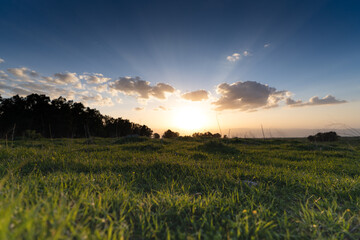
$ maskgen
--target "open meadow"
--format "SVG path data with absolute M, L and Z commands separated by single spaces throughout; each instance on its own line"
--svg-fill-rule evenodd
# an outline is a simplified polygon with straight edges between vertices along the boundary
M 339 142 L 323 143 L 311 143 L 304 139 L 197 139 L 184 137 L 175 139 L 151 139 L 139 137 L 112 139 L 95 138 L 93 142 L 85 139 L 55 139 L 0 141 L 0 239 L 192 239 L 360 239 L 360 138 L 341 138 Z

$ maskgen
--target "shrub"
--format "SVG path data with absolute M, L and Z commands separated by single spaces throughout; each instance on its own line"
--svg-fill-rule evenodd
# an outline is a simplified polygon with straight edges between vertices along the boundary
M 197 132 L 193 134 L 192 137 L 196 138 L 200 137 L 201 138 L 221 138 L 221 134 L 217 133 L 213 134 L 210 132 L 208 132 L 202 133 Z
M 235 148 L 231 146 L 226 145 L 223 143 L 218 141 L 212 140 L 210 141 L 205 143 L 197 147 L 198 150 L 210 153 L 215 153 L 230 154 L 234 154 L 238 153 L 238 150 Z
M 166 133 L 165 131 L 162 137 L 165 138 L 174 138 L 179 137 L 179 133 L 178 132 L 174 132 L 169 129 L 168 131 L 167 129 Z
M 42 136 L 39 132 L 38 134 L 35 130 L 26 130 L 24 133 L 24 137 L 27 139 L 37 140 L 42 138 Z
M 159 139 L 160 137 L 161 136 L 157 133 L 154 133 L 153 136 L 155 139 Z
M 331 131 L 331 132 L 320 133 L 320 132 L 315 135 L 312 135 L 308 136 L 308 140 L 311 142 L 325 142 L 336 141 L 340 138 L 339 137 L 336 132 Z
M 146 137 L 135 135 L 128 135 L 130 136 L 122 137 L 121 137 L 114 142 L 116 144 L 124 144 L 129 143 L 144 142 L 149 140 L 148 137 Z

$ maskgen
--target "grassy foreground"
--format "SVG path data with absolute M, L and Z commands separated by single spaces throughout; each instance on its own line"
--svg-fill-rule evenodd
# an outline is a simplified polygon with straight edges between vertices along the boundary
M 27 141 L 20 140 L 7 147 L 4 141 L 0 142 L 0 239 L 215 239 L 360 239 L 360 138 L 344 138 L 336 143 L 313 144 L 303 139 L 282 140 L 224 139 L 215 141 L 186 138 L 173 140 L 134 139 L 95 139 L 94 143 L 89 144 L 83 139 L 70 139 Z

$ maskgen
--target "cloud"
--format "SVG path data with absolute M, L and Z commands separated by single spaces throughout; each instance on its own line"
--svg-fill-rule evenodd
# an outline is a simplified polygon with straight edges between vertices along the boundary
M 308 102 L 304 102 L 300 100 L 298 100 L 296 101 L 290 98 L 288 98 L 286 99 L 286 103 L 288 106 L 295 107 L 309 106 L 324 105 L 339 104 L 348 102 L 345 100 L 339 100 L 335 98 L 335 97 L 331 95 L 328 95 L 323 98 L 320 98 L 316 96 L 310 98 Z
M 53 98 L 61 96 L 75 100 L 77 98 L 82 101 L 87 102 L 93 105 L 104 106 L 108 106 L 113 105 L 112 98 L 104 97 L 101 94 L 92 92 L 85 95 L 77 89 L 82 89 L 87 86 L 81 84 L 79 76 L 75 73 L 68 72 L 62 73 L 56 73 L 51 76 L 42 76 L 35 71 L 22 66 L 21 68 L 7 68 L 9 75 L 4 71 L 0 69 L 0 81 L 2 94 L 17 94 L 24 96 L 34 93 L 41 94 L 45 94 Z M 82 75 L 86 82 L 101 82 L 110 79 L 102 77 L 102 74 L 88 74 L 86 73 Z M 92 86 L 86 87 L 99 92 L 105 92 L 108 86 L 104 84 L 102 85 Z
M 8 80 L 8 76 L 9 78 L 8 73 L 7 75 L 4 71 L 0 70 L 0 80 Z
M 105 92 L 107 89 L 107 85 L 105 84 L 103 85 L 99 85 L 92 88 L 94 90 L 98 92 Z
M 241 55 L 242 54 L 236 53 L 232 54 L 231 56 L 227 56 L 227 60 L 231 62 L 234 62 L 240 59 Z
M 111 78 L 107 78 L 102 75 L 104 74 L 98 73 L 94 73 L 90 74 L 88 73 L 84 73 L 84 75 L 79 75 L 80 80 L 81 79 L 84 79 L 87 83 L 94 84 L 99 84 L 104 83 L 110 80 L 111 80 Z
M 157 85 L 152 88 L 152 93 L 150 94 L 156 98 L 160 99 L 164 99 L 166 98 L 165 93 L 172 93 L 176 90 L 173 87 L 167 84 L 163 83 L 158 83 Z
M 39 74 L 35 71 L 29 69 L 25 67 L 21 67 L 23 68 L 9 68 L 6 70 L 16 77 L 23 78 L 27 78 L 31 77 L 35 78 L 39 76 Z
M 286 104 L 289 105 L 293 106 L 302 104 L 302 101 L 300 100 L 296 101 L 292 99 L 290 97 L 286 99 Z
M 268 102 L 267 105 L 263 108 L 267 109 L 277 107 L 279 106 L 278 102 L 285 100 L 291 96 L 291 92 L 284 90 L 282 91 L 278 91 L 274 92 L 270 95 L 269 96 L 268 98 Z
M 89 95 L 83 95 L 79 96 L 80 100 L 85 104 L 87 104 L 99 106 L 113 106 L 114 104 L 111 99 L 112 98 L 104 97 L 100 94 L 91 95 L 91 94 Z M 87 92 L 83 93 L 84 94 Z
M 278 91 L 274 88 L 270 87 L 267 85 L 252 81 L 248 81 L 244 82 L 238 82 L 230 84 L 224 83 L 218 85 L 216 90 L 221 96 L 217 101 L 212 103 L 217 106 L 215 110 L 219 111 L 229 109 L 235 109 L 243 111 L 252 111 L 258 108 L 270 108 L 278 106 L 278 102 L 285 100 L 286 96 L 290 96 L 290 92 L 286 91 Z
M 248 51 L 244 51 L 243 54 L 243 56 L 247 57 L 245 56 L 251 56 L 252 54 Z
M 159 106 L 158 108 L 153 109 L 154 111 L 163 110 L 161 111 L 166 111 L 171 110 L 163 106 Z
M 11 93 L 16 95 L 17 94 L 23 96 L 31 94 L 32 93 L 24 89 L 20 88 L 16 86 L 11 86 L 1 83 L 0 84 L 0 89 L 3 90 L 7 90 L 11 92 Z
M 5 62 L 5 60 L 1 58 L 0 59 L 0 64 Z
M 42 94 L 48 95 L 53 98 L 56 98 L 60 96 L 73 99 L 75 97 L 75 93 L 76 93 L 74 90 L 70 89 L 59 88 L 59 87 L 43 83 L 27 82 L 26 83 L 22 83 L 17 85 L 17 87 L 22 89 L 26 91 L 26 92 Z M 17 93 L 20 95 L 27 95 L 29 94 L 25 94 Z
M 121 98 L 117 97 L 116 100 L 117 103 L 122 104 L 123 102 Z
M 270 46 L 270 43 L 266 43 L 268 44 L 264 44 L 264 48 L 266 48 Z
M 82 89 L 83 87 L 76 73 L 66 72 L 64 73 L 54 73 L 52 77 L 42 76 L 42 80 L 39 79 L 38 81 L 46 83 L 61 85 L 65 85 L 72 84 L 74 88 Z
M 140 111 L 144 109 L 143 107 L 137 107 L 132 110 L 139 111 Z
M 53 78 L 47 78 L 53 81 L 54 83 L 61 84 L 74 84 L 79 83 L 79 78 L 78 78 L 76 73 L 67 72 L 65 73 L 55 73 L 53 76 Z
M 229 56 L 228 55 L 226 59 L 231 62 L 235 62 L 241 59 L 241 56 L 247 57 L 248 56 L 252 56 L 252 55 L 249 51 L 245 50 L 242 54 L 238 53 L 233 53 L 233 54 Z
M 26 96 L 32 94 L 33 92 L 28 91 L 28 90 L 16 87 L 15 87 L 11 89 L 9 89 L 13 94 L 22 96 Z
M 120 77 L 119 79 L 109 84 L 109 89 L 114 89 L 127 95 L 134 95 L 142 99 L 148 99 L 152 97 L 160 99 L 166 99 L 166 93 L 172 93 L 176 90 L 171 86 L 164 83 L 159 83 L 154 86 L 150 86 L 150 82 L 142 80 L 140 77 L 131 78 L 133 77 Z
M 208 98 L 208 92 L 205 90 L 196 90 L 198 91 L 189 92 L 181 95 L 181 97 L 187 100 L 194 101 L 198 101 L 207 100 Z

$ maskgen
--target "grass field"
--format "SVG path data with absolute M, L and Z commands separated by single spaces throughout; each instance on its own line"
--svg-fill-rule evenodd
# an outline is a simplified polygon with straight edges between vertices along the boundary
M 312 144 L 303 139 L 237 139 L 205 140 L 186 138 L 170 140 L 160 140 L 141 138 L 123 138 L 119 139 L 96 139 L 90 144 L 84 139 L 63 139 L 28 141 L 20 140 L 10 143 L 0 142 L 0 239 L 212 239 L 360 239 L 360 138 L 343 138 L 337 143 Z

